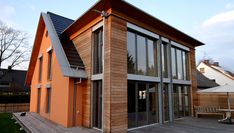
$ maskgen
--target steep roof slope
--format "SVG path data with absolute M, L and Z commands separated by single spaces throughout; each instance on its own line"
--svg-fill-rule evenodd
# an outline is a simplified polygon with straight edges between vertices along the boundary
M 203 75 L 202 73 L 197 70 L 196 69 L 197 77 L 197 87 L 200 89 L 204 89 L 214 87 L 219 86 L 215 81 L 211 80 Z
M 75 21 L 70 19 L 50 12 L 46 13 L 50 16 L 51 20 L 59 38 L 63 47 L 65 53 L 70 65 L 73 67 L 77 67 L 84 68 L 84 66 L 83 62 L 78 53 L 72 41 L 71 41 L 65 36 L 61 36 L 62 31 L 68 27 L 68 26 L 74 22 Z
M 87 78 L 87 74 L 84 69 L 85 68 L 83 62 L 78 53 L 74 45 L 66 36 L 61 36 L 61 32 L 73 22 L 73 20 L 66 18 L 50 12 L 46 13 L 41 13 L 35 39 L 31 58 L 30 60 L 28 72 L 26 78 L 26 84 L 29 85 L 31 84 L 31 81 L 39 53 L 39 51 L 43 34 L 44 29 L 46 28 L 50 37 L 52 46 L 55 53 L 60 66 L 62 72 L 64 76 L 68 77 L 77 78 Z

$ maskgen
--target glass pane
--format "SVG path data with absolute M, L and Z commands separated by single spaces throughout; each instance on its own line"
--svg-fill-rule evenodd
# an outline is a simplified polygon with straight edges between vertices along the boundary
M 182 53 L 183 67 L 183 79 L 186 80 L 187 78 L 187 74 L 186 61 L 186 55 L 184 51 Z
M 137 91 L 138 99 L 138 108 L 137 121 L 138 125 L 137 123 L 138 126 L 146 125 L 147 123 L 147 118 L 146 101 L 147 97 L 146 90 L 146 84 L 142 83 L 138 83 L 138 93 Z
M 135 82 L 128 81 L 128 127 L 131 128 L 135 127 L 137 126 L 136 119 L 136 91 Z
M 164 78 L 168 78 L 168 73 L 167 58 L 167 43 L 166 42 L 162 42 L 162 44 L 163 44 L 161 48 L 162 52 L 162 66 L 163 76 Z
M 168 88 L 168 84 L 163 84 L 163 98 L 164 106 L 163 110 L 164 114 L 164 121 L 168 121 L 169 119 L 169 101 Z
M 144 37 L 137 35 L 137 66 L 138 72 L 136 72 L 140 75 L 146 75 L 146 41 L 145 37 Z
M 176 50 L 177 58 L 177 69 L 178 79 L 183 79 L 183 75 L 182 77 L 183 74 L 182 63 L 182 51 L 178 49 Z
M 189 53 L 186 52 L 185 54 L 185 58 L 186 64 L 185 62 L 186 66 L 186 80 L 190 80 L 190 76 L 189 72 L 190 74 L 189 63 Z
M 136 73 L 136 55 L 135 51 L 136 51 L 135 45 L 136 47 L 135 38 L 135 34 L 131 32 L 128 32 L 127 35 L 128 36 L 127 39 L 128 51 L 127 55 L 128 67 L 128 73 L 132 73 L 132 74 Z
M 149 120 L 149 124 L 156 123 L 158 123 L 158 109 L 159 111 L 158 106 L 158 89 L 156 84 L 150 84 L 149 87 L 149 91 L 148 89 L 149 93 L 149 111 L 148 116 Z
M 171 54 L 172 68 L 172 75 L 173 79 L 176 79 L 177 78 L 176 65 L 176 49 L 175 48 L 171 48 Z
M 94 81 L 93 84 L 93 126 L 98 128 L 101 129 L 102 127 L 102 82 L 101 80 L 99 81 Z
M 156 48 L 154 48 L 154 42 L 153 41 L 148 39 L 147 43 L 148 41 L 147 47 L 148 45 L 148 67 L 147 72 L 148 70 L 148 76 L 156 76 L 156 66 L 155 63 L 156 65 L 155 61 L 156 63 L 156 58 L 158 58 L 154 55 L 157 55 L 153 52 L 156 51 Z
M 102 73 L 102 55 L 103 57 L 102 51 L 103 47 L 102 36 L 103 32 L 102 34 L 102 29 L 100 29 L 94 32 L 94 43 L 93 58 L 93 65 L 94 63 L 93 72 L 94 74 L 98 74 Z

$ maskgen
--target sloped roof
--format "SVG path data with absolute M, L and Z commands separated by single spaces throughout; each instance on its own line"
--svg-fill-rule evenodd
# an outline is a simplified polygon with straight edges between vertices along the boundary
M 4 69 L 0 69 L 0 82 L 9 82 L 13 85 L 14 89 L 17 89 L 19 91 L 28 91 L 29 89 L 30 88 L 24 85 L 25 84 L 25 80 L 27 71 L 23 70 L 14 70 Z M 10 87 L 2 87 L 1 86 L 0 91 L 12 91 L 8 88 Z
M 75 21 L 68 18 L 62 16 L 49 12 L 46 13 L 50 16 L 50 17 L 54 27 L 63 47 L 63 49 L 65 53 L 70 65 L 75 67 L 76 66 L 81 67 L 79 68 L 84 68 L 84 66 L 83 62 L 78 53 L 72 41 L 71 41 L 65 36 L 61 36 L 62 31 L 68 27 L 68 26 L 74 22 Z
M 200 89 L 204 89 L 218 86 L 220 85 L 215 82 L 216 81 L 211 80 L 205 76 L 200 72 L 197 70 L 196 69 L 197 77 L 197 87 Z
M 100 0 L 87 11 L 80 17 L 76 20 L 68 27 L 61 33 L 69 36 L 73 34 L 78 30 L 84 27 L 87 23 L 91 22 L 94 18 L 100 17 L 100 13 L 95 12 L 95 10 L 98 11 L 109 11 L 107 10 L 111 9 L 109 15 L 119 16 L 112 12 L 114 12 L 114 10 L 132 18 L 152 27 L 154 27 L 160 31 L 168 35 L 168 36 L 176 38 L 193 46 L 199 46 L 204 45 L 204 43 L 198 40 L 197 40 L 190 36 L 171 26 L 162 21 L 147 13 L 134 6 L 123 0 Z
M 38 56 L 41 43 L 41 39 L 43 34 L 44 29 L 46 28 L 50 37 L 52 46 L 57 58 L 62 72 L 64 76 L 68 77 L 77 78 L 87 78 L 87 74 L 84 69 L 84 65 L 82 60 L 79 55 L 74 45 L 66 36 L 61 36 L 61 32 L 73 22 L 73 20 L 66 18 L 50 12 L 46 13 L 41 13 L 38 26 L 36 35 L 32 52 L 32 55 L 30 60 L 28 72 L 26 78 L 26 84 L 29 85 L 31 84 L 31 81 L 35 67 Z
M 205 60 L 207 61 L 203 61 L 200 63 L 203 63 L 211 68 L 216 71 L 229 78 L 233 80 L 234 80 L 234 73 L 233 73 L 230 71 L 229 71 L 218 65 L 212 64 L 214 63 L 209 63 L 209 61 Z

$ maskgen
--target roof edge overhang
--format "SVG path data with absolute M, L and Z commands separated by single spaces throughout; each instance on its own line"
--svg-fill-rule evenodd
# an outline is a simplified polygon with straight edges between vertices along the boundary
M 87 73 L 82 69 L 76 69 L 71 67 L 66 56 L 59 38 L 54 27 L 50 18 L 48 14 L 45 13 L 41 13 L 38 26 L 36 35 L 33 48 L 32 55 L 30 61 L 29 69 L 26 78 L 26 85 L 30 85 L 35 67 L 38 56 L 42 38 L 45 27 L 46 27 L 51 40 L 51 44 L 53 47 L 58 61 L 62 72 L 65 77 L 80 78 L 87 78 Z
M 205 45 L 203 42 L 199 41 L 175 28 L 158 19 L 151 15 L 128 3 L 128 2 L 120 0 L 101 0 L 98 2 L 87 11 L 79 18 L 73 22 L 70 26 L 63 31 L 62 34 L 70 36 L 80 29 L 86 24 L 98 17 L 100 17 L 100 13 L 95 12 L 94 10 L 105 11 L 109 9 L 115 10 L 127 15 L 128 16 L 134 19 L 152 27 L 156 27 L 154 26 L 157 25 L 157 29 L 166 34 L 167 34 L 172 37 L 176 38 L 181 41 L 190 44 L 195 47 L 198 46 Z M 112 15 L 111 12 L 110 15 Z

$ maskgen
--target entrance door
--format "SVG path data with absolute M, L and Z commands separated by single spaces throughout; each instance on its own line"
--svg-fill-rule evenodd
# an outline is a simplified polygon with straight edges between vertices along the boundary
M 100 129 L 102 128 L 102 82 L 101 80 L 99 81 L 94 81 L 93 84 L 93 127 Z
M 138 96 L 137 101 L 138 99 L 138 104 L 137 109 L 138 107 L 137 120 L 137 124 L 138 126 L 142 126 L 147 124 L 147 106 L 146 101 L 147 103 L 147 99 L 148 95 L 147 97 L 146 84 L 144 83 L 139 83 L 138 86 L 138 90 L 137 94 Z

